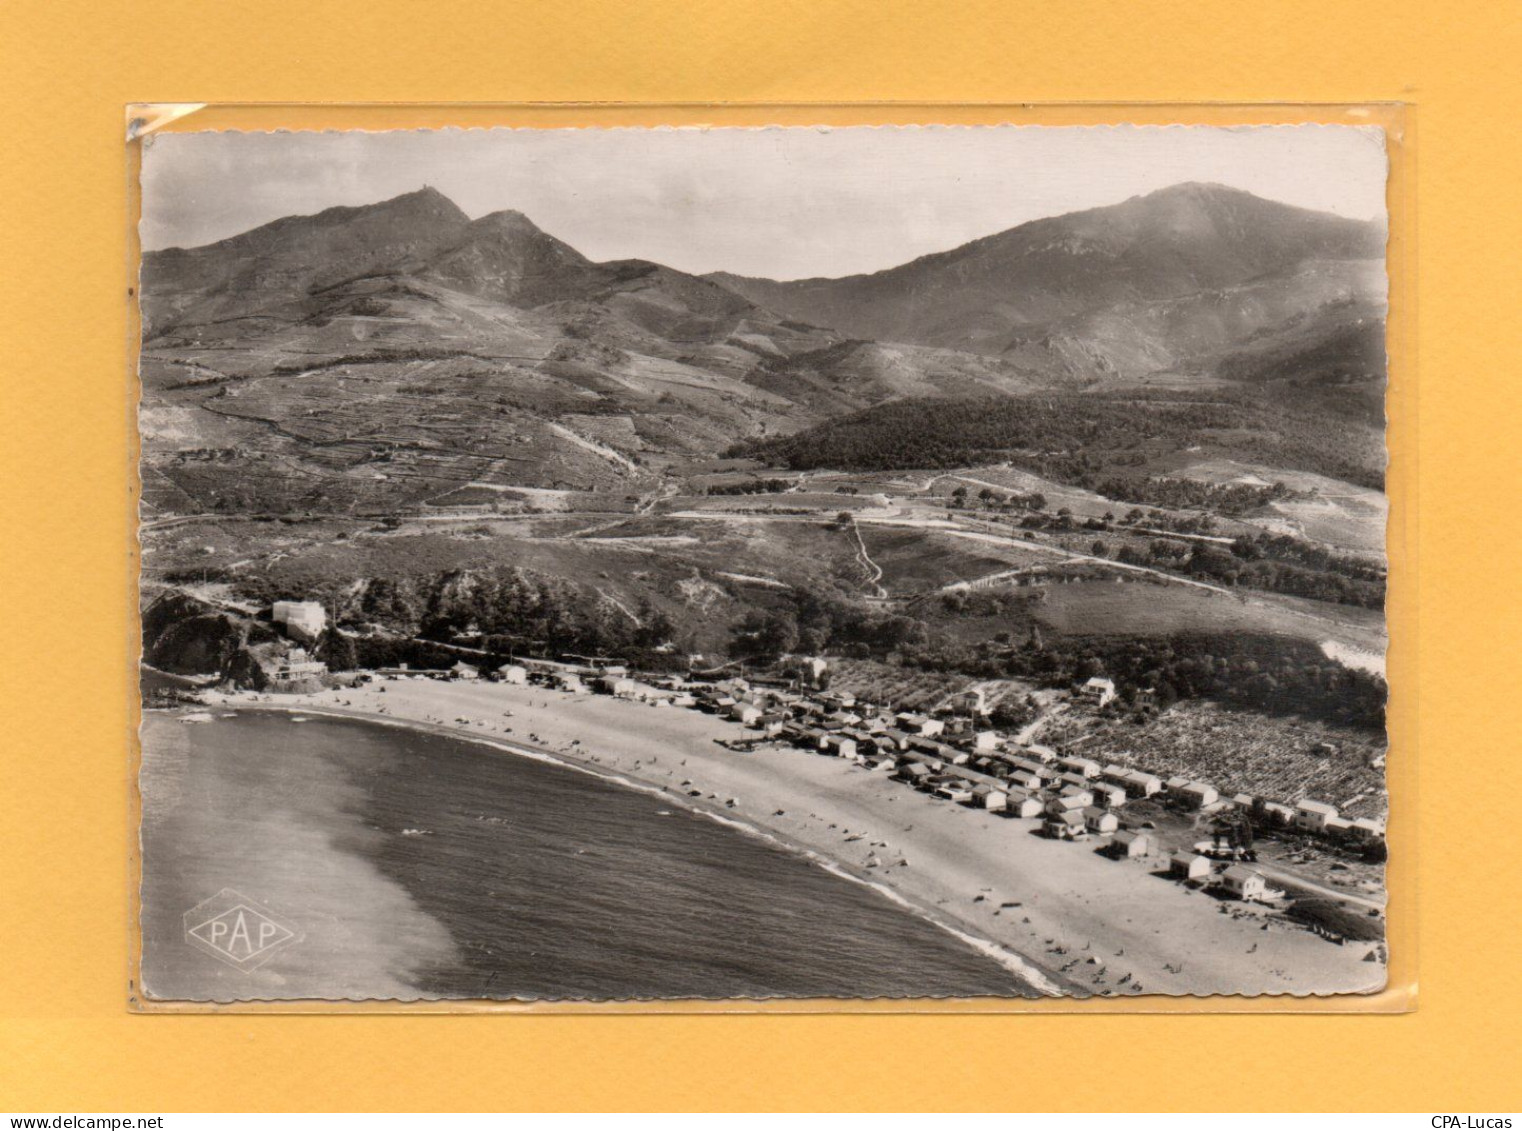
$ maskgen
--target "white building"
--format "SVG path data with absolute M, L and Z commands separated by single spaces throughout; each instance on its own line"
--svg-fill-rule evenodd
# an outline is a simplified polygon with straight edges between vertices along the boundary
M 1309 800 L 1302 800 L 1296 805 L 1295 826 L 1302 831 L 1321 832 L 1325 830 L 1329 819 L 1338 817 L 1337 807 L 1325 803 Z
M 276 623 L 284 626 L 288 634 L 299 639 L 316 640 L 326 628 L 326 612 L 321 603 L 314 601 L 276 601 L 273 606 L 273 618 Z
M 1217 886 L 1237 898 L 1247 902 L 1261 901 L 1268 897 L 1267 885 L 1263 876 L 1254 870 L 1237 865 L 1229 867 L 1217 877 Z
M 1116 698 L 1116 690 L 1114 682 L 1108 678 L 1094 677 L 1089 679 L 1077 689 L 1077 695 L 1081 698 L 1103 708 Z

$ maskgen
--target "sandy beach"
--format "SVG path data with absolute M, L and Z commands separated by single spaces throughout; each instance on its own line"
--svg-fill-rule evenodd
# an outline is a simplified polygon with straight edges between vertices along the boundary
M 235 694 L 215 697 L 228 705 L 328 712 L 448 731 L 555 759 L 634 785 L 660 790 L 677 802 L 735 822 L 866 882 L 970 940 L 982 940 L 1045 992 L 1123 994 L 1308 994 L 1376 991 L 1384 986 L 1384 966 L 1365 960 L 1367 944 L 1337 945 L 1271 918 L 1262 909 L 1217 898 L 1156 876 L 1166 860 L 1114 861 L 1096 852 L 1097 843 L 1056 842 L 1037 835 L 1038 820 L 1005 818 L 933 798 L 847 761 L 776 745 L 737 754 L 714 741 L 755 736 L 735 723 L 687 709 L 493 683 L 397 679 L 303 695 Z

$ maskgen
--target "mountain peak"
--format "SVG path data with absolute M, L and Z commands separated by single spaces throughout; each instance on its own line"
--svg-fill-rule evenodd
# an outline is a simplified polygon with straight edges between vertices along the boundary
M 374 204 L 358 206 L 347 211 L 354 213 L 378 212 L 390 214 L 400 213 L 447 220 L 451 222 L 466 222 L 469 218 L 451 199 L 437 189 L 425 184 L 420 188 Z M 331 209 L 321 215 L 332 213 L 343 213 L 344 209 Z

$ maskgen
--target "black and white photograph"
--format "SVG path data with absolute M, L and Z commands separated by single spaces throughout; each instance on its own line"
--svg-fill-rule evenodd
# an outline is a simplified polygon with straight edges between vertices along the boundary
M 140 240 L 140 992 L 148 1003 L 573 1002 L 1107 998 L 1370 995 L 1386 986 L 1386 150 L 1382 129 L 1308 124 L 1263 126 L 626 128 L 167 133 L 142 143 Z

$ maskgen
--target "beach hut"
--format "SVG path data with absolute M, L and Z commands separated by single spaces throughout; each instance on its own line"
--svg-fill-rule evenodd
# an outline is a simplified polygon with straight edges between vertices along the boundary
M 974 802 L 986 811 L 1002 812 L 1007 808 L 1009 796 L 1005 791 L 989 785 L 979 785 L 973 787 Z
M 1121 830 L 1115 834 L 1112 844 L 1112 850 L 1118 858 L 1142 858 L 1150 855 L 1153 849 L 1153 839 L 1147 832 L 1136 830 Z
M 971 802 L 974 798 L 974 793 L 968 783 L 960 779 L 953 778 L 938 785 L 934 792 L 935 796 L 958 803 L 966 804 Z
M 1224 870 L 1217 878 L 1216 886 L 1221 890 L 1245 902 L 1256 902 L 1266 898 L 1268 890 L 1264 877 L 1258 872 L 1240 865 L 1232 865 Z
M 909 712 L 902 712 L 897 715 L 895 720 L 900 728 L 910 734 L 925 737 L 934 737 L 943 733 L 945 728 L 944 722 L 927 716 Z
M 1058 815 L 1069 812 L 1078 812 L 1090 805 L 1092 799 L 1086 799 L 1080 796 L 1059 796 L 1049 799 L 1045 804 L 1045 812 L 1049 815 Z
M 1049 814 L 1044 821 L 1043 828 L 1045 835 L 1053 839 L 1076 840 L 1086 839 L 1088 834 L 1082 814 L 1075 811 L 1058 814 Z
M 855 740 L 840 734 L 826 734 L 820 744 L 821 752 L 831 755 L 846 758 L 856 757 L 858 746 Z
M 1119 821 L 1116 815 L 1098 807 L 1091 806 L 1082 810 L 1084 825 L 1088 832 L 1098 835 L 1106 835 L 1116 832 L 1119 826 Z
M 931 769 L 922 763 L 916 762 L 900 763 L 894 775 L 913 785 L 917 786 L 931 775 Z
M 633 698 L 637 692 L 637 686 L 633 680 L 624 676 L 610 675 L 604 675 L 598 679 L 597 684 L 600 690 L 604 693 L 623 698 Z
M 449 671 L 449 678 L 463 680 L 474 680 L 479 678 L 479 670 L 475 667 L 458 660 Z
M 1096 804 L 1108 809 L 1118 808 L 1126 803 L 1128 796 L 1125 789 L 1117 785 L 1102 783 L 1097 783 L 1088 787 L 1094 796 Z
M 1075 757 L 1058 757 L 1056 764 L 1060 769 L 1088 780 L 1100 776 L 1102 768 L 1100 764 L 1090 759 Z
M 526 685 L 528 680 L 528 673 L 526 668 L 517 664 L 506 664 L 497 669 L 496 676 L 499 681 L 516 685 Z
M 1179 852 L 1171 856 L 1169 864 L 1169 874 L 1172 878 L 1188 881 L 1197 881 L 1207 879 L 1211 873 L 1211 863 L 1208 858 L 1193 853 Z
M 1045 806 L 1039 797 L 1026 793 L 1011 792 L 1004 811 L 1008 815 L 1023 818 L 1033 818 L 1041 815 Z
M 746 701 L 733 703 L 727 711 L 729 717 L 733 720 L 747 726 L 751 725 L 759 721 L 765 713 L 759 705 L 753 702 Z
M 1198 810 L 1213 804 L 1219 799 L 1218 791 L 1208 784 L 1192 780 L 1179 790 L 1178 796 L 1185 808 Z

